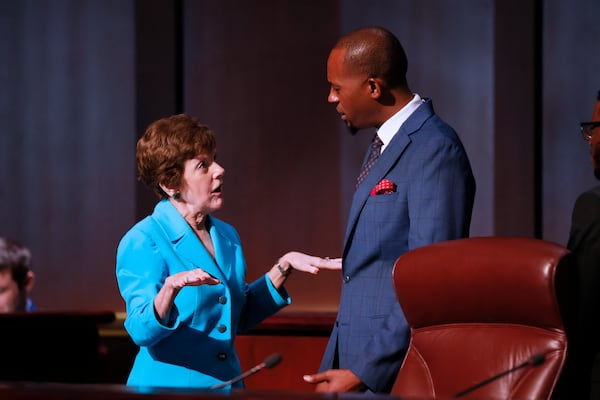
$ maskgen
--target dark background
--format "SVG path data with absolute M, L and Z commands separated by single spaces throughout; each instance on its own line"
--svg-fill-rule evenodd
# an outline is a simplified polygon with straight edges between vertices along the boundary
M 596 184 L 592 175 L 587 146 L 579 134 L 578 122 L 590 120 L 600 81 L 600 2 L 596 0 L 304 0 L 300 1 L 264 0 L 0 0 L 0 234 L 15 238 L 31 248 L 38 281 L 32 298 L 46 310 L 95 309 L 124 310 L 114 277 L 115 249 L 125 231 L 151 211 L 156 198 L 135 180 L 135 142 L 150 121 L 182 111 L 197 116 L 217 132 L 219 160 L 226 170 L 225 207 L 216 215 L 236 226 L 244 244 L 251 280 L 263 274 L 283 252 L 294 249 L 324 256 L 339 256 L 355 178 L 371 134 L 347 135 L 332 105 L 327 104 L 326 56 L 340 34 L 365 25 L 382 25 L 397 33 L 409 56 L 409 81 L 414 92 L 433 99 L 435 110 L 458 131 L 470 157 L 478 186 L 471 230 L 472 236 L 509 235 L 536 237 L 566 244 L 572 206 L 578 193 Z M 330 311 L 338 308 L 339 274 L 325 271 L 318 277 L 295 275 L 287 286 L 293 297 L 292 311 Z

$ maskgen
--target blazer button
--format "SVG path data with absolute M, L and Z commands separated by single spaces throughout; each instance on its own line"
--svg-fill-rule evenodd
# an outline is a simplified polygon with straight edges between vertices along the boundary
M 218 325 L 217 329 L 220 333 L 224 333 L 227 329 L 227 327 L 226 326 L 221 324 L 222 325 Z
M 350 280 L 351 279 L 349 275 L 345 275 L 343 279 L 344 281 L 344 282 L 348 283 Z
M 218 301 L 219 303 L 224 305 L 225 304 L 227 303 L 227 298 L 224 296 L 219 296 Z
M 222 361 L 223 361 L 227 359 L 227 354 L 225 353 L 219 353 L 217 356 L 218 359 Z

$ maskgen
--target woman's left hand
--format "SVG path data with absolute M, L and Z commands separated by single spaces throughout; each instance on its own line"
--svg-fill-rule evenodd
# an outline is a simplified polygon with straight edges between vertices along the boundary
M 336 258 L 332 259 L 328 257 L 324 258 L 312 256 L 299 252 L 289 252 L 280 258 L 279 263 L 286 270 L 288 266 L 296 270 L 306 272 L 312 274 L 319 274 L 320 269 L 335 270 L 341 270 L 342 266 L 342 258 Z

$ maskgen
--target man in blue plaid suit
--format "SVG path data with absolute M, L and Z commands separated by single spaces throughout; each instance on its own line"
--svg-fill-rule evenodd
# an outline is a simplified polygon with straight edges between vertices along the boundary
M 327 65 L 328 80 L 331 86 L 328 98 L 352 133 L 365 128 L 376 128 L 381 147 L 379 158 L 375 161 L 359 183 L 353 198 L 345 236 L 343 252 L 342 290 L 337 318 L 318 374 L 304 376 L 305 381 L 315 383 L 317 391 L 326 392 L 364 391 L 387 394 L 391 389 L 410 341 L 410 330 L 394 291 L 392 279 L 392 269 L 396 259 L 409 250 L 429 244 L 468 236 L 475 191 L 475 183 L 468 158 L 461 142 L 454 130 L 434 113 L 432 101 L 410 91 L 406 80 L 407 58 L 397 38 L 385 28 L 371 27 L 357 30 L 341 38 L 330 53 Z

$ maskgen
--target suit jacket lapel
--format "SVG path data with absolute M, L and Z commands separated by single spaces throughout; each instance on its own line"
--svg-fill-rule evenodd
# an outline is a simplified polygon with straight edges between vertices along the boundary
M 361 211 L 369 196 L 371 190 L 395 165 L 410 142 L 410 135 L 420 128 L 423 124 L 433 113 L 431 102 L 428 98 L 424 103 L 413 112 L 394 136 L 369 173 L 355 192 L 353 198 L 345 234 L 343 255 L 345 256 L 348 249 L 349 239 L 356 224 Z
M 188 265 L 190 269 L 197 268 L 201 268 L 206 272 L 217 278 L 222 280 L 226 278 L 226 275 L 212 258 L 185 220 L 168 200 L 163 200 L 157 206 L 153 215 L 160 226 L 163 233 L 174 251 L 184 264 Z M 215 240 L 212 231 L 211 236 L 216 254 L 224 253 L 220 247 L 223 240 Z
M 215 252 L 216 264 L 212 263 L 229 279 L 234 268 L 235 256 L 234 244 L 229 237 L 223 235 L 221 231 L 219 231 L 215 225 L 211 223 L 209 230 Z M 212 221 L 212 216 L 208 218 Z

